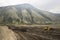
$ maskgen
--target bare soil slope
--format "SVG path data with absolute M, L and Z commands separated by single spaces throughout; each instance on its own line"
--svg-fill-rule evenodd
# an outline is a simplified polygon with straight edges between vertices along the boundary
M 0 26 L 0 40 L 17 40 L 17 39 L 14 32 L 11 30 L 7 28 L 9 27 L 5 26 Z

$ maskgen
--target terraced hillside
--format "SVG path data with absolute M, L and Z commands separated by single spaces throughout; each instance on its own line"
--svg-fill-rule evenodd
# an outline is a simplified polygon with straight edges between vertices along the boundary
M 22 4 L 18 5 L 14 5 L 10 6 L 0 7 L 0 20 L 1 18 L 0 23 L 3 24 L 1 23 L 9 24 L 7 23 L 12 24 L 10 23 L 15 24 L 51 24 L 60 23 L 60 21 L 59 17 L 56 16 L 58 15 L 54 15 L 54 14 L 50 12 L 44 11 L 41 10 L 36 8 L 33 6 L 29 4 Z

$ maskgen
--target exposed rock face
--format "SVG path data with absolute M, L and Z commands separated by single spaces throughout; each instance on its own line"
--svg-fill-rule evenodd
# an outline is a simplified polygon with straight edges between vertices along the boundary
M 5 26 L 0 26 L 0 40 L 17 40 L 17 39 L 13 31 L 7 28 L 9 27 Z

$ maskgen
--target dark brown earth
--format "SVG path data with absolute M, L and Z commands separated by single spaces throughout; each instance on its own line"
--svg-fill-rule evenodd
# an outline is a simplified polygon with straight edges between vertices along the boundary
M 49 30 L 45 30 L 43 27 L 37 28 L 39 27 L 22 27 L 24 28 L 19 27 L 15 27 L 11 28 L 13 26 L 7 26 L 3 27 L 5 26 L 0 26 L 0 40 L 60 40 L 60 29 L 53 28 Z M 3 30 L 4 30 L 4 31 L 3 32 Z M 4 35 L 5 35 L 5 36 L 4 37 Z M 3 37 L 2 38 L 2 36 L 3 36 Z

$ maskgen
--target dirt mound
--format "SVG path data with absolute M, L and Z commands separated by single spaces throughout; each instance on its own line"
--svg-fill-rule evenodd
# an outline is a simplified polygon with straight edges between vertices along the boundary
M 17 39 L 13 31 L 7 28 L 9 27 L 5 26 L 0 26 L 0 40 L 17 40 Z

